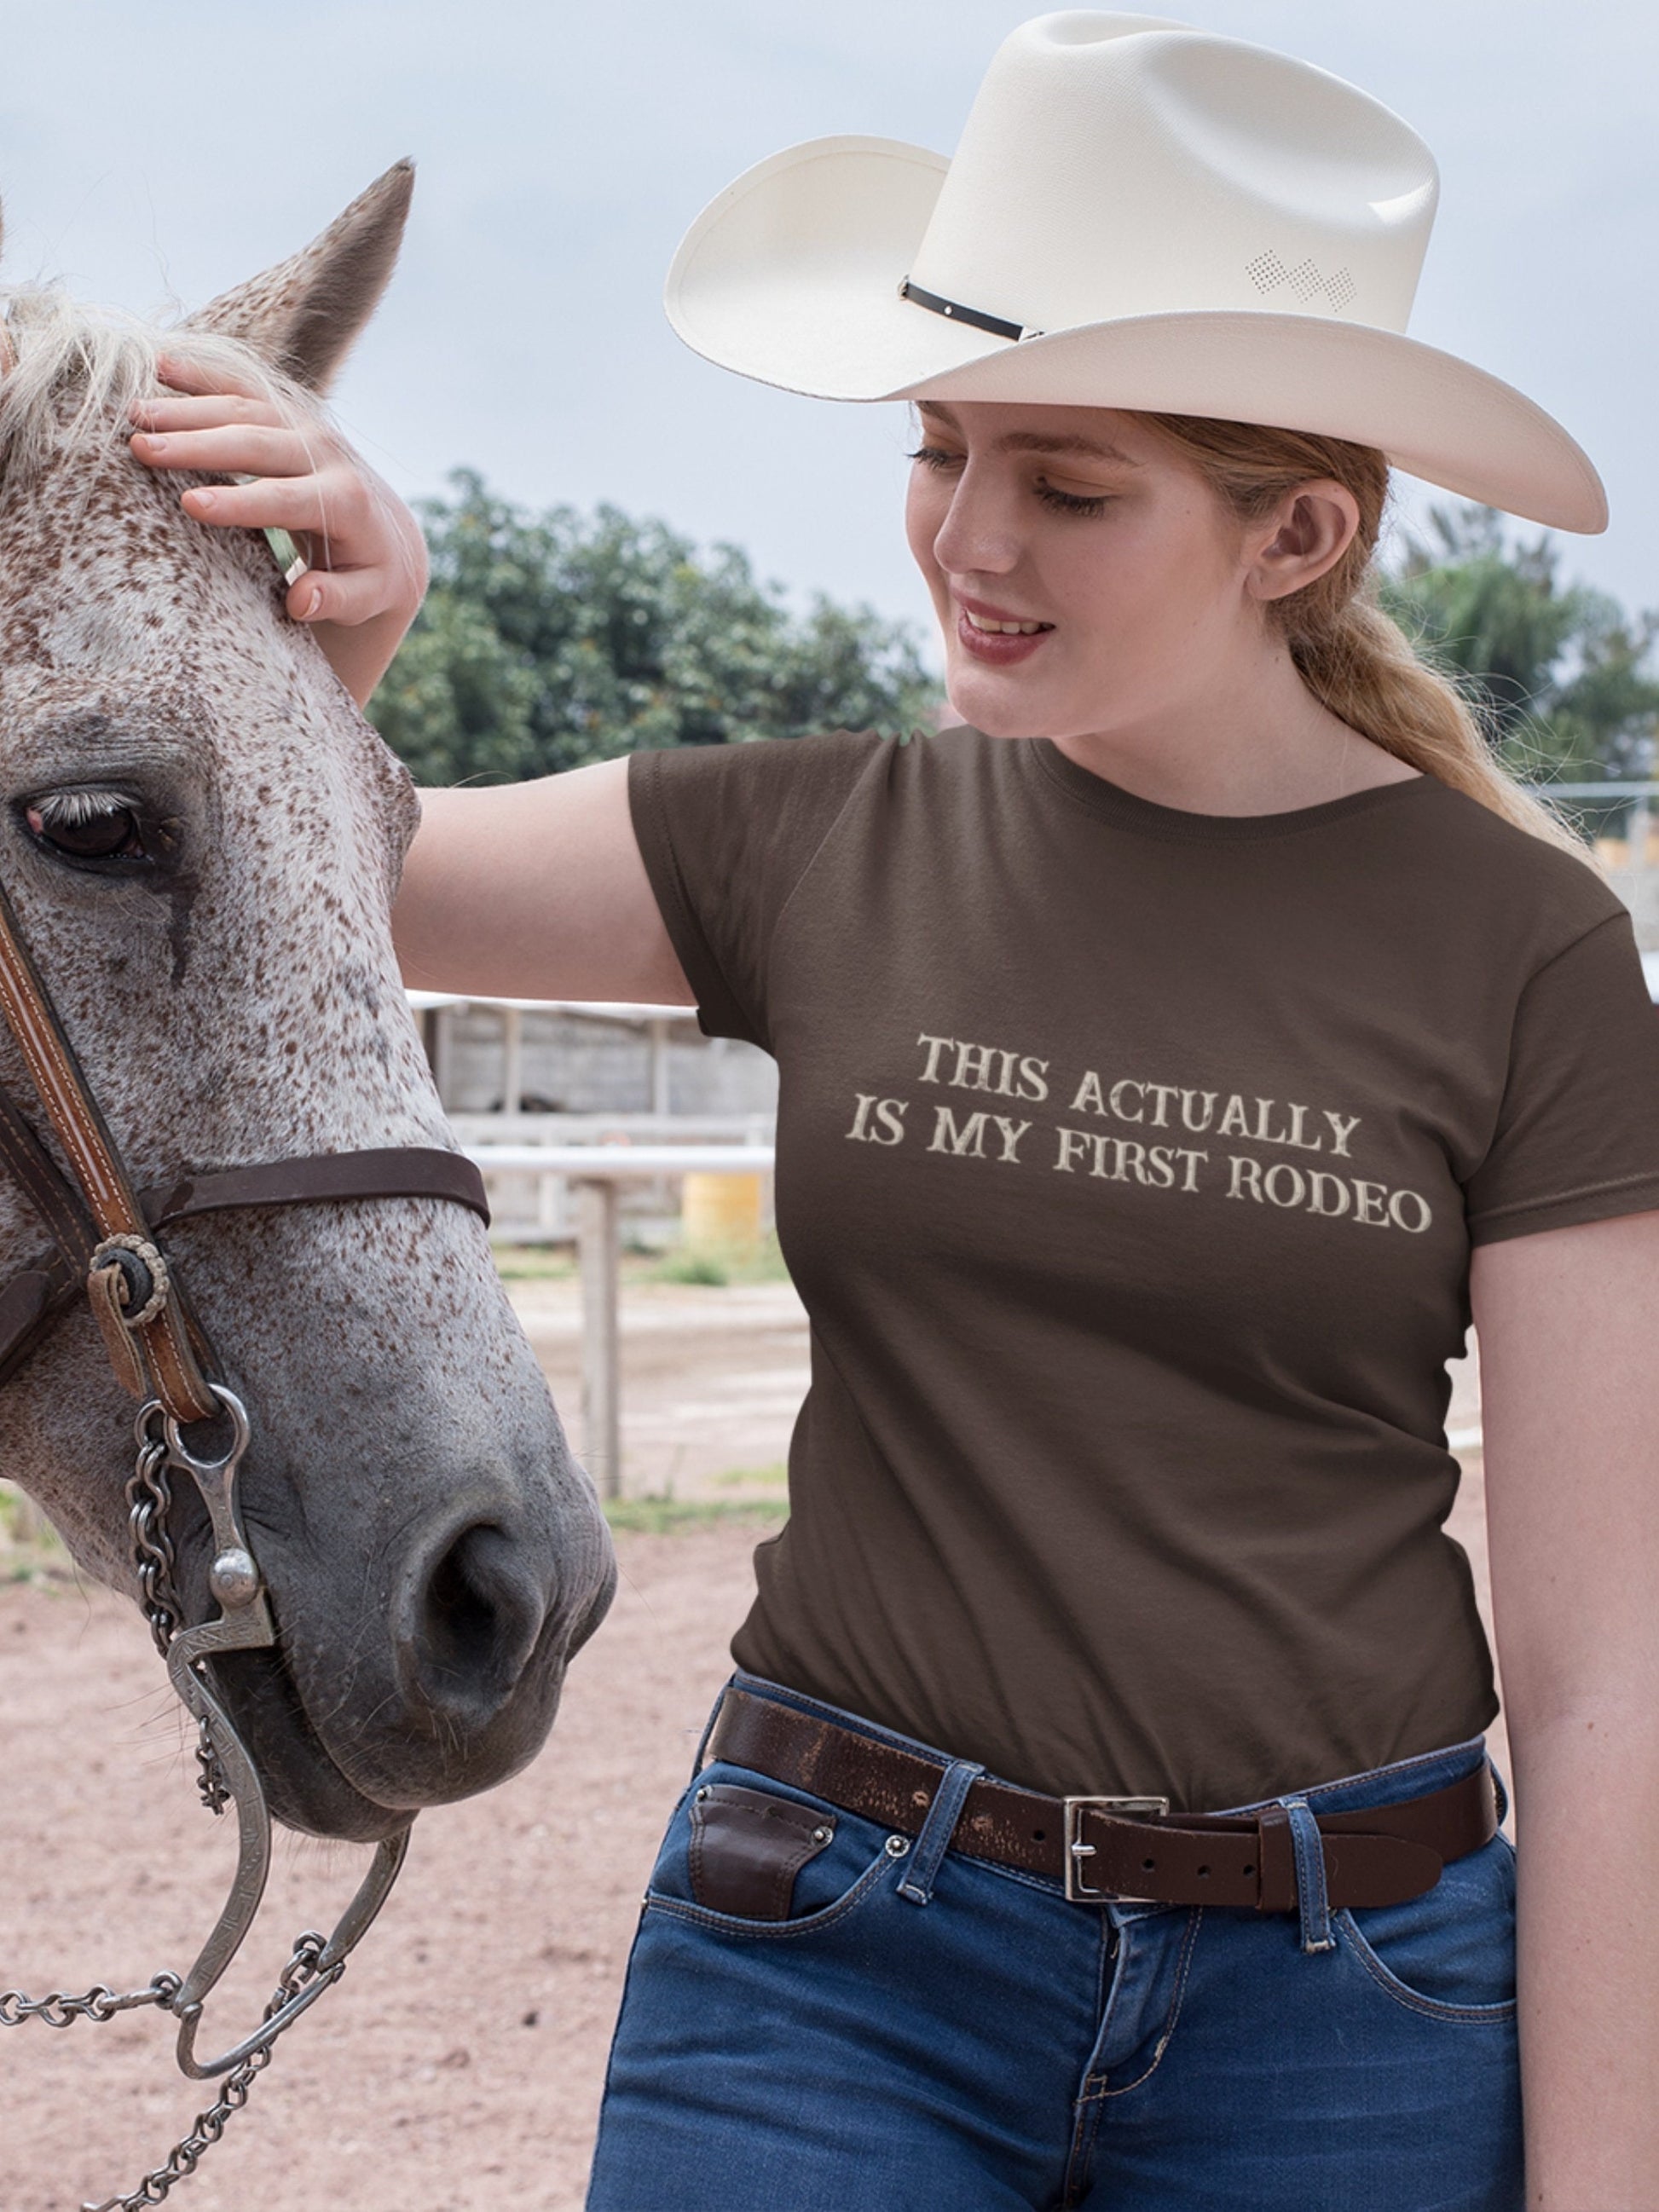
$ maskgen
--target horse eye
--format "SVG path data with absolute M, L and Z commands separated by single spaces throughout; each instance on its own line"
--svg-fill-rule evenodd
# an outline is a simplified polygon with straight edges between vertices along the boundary
M 77 860 L 143 859 L 146 852 L 135 809 L 118 794 L 73 793 L 47 799 L 25 806 L 24 817 L 30 832 L 47 848 Z

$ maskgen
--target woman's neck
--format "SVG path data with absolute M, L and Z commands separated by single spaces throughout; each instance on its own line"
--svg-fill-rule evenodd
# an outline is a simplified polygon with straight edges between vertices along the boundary
M 1241 816 L 1296 810 L 1413 777 L 1416 770 L 1340 720 L 1310 692 L 1286 652 L 1249 672 L 1253 678 L 1224 697 L 1183 700 L 1164 713 L 1098 732 L 1054 737 L 1055 746 L 1077 765 L 1150 802 L 1196 813 Z

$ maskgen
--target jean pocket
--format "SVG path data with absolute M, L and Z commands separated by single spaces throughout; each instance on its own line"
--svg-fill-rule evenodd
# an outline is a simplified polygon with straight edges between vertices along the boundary
M 878 1890 L 909 1851 L 909 1842 L 878 1825 L 751 1771 L 719 1761 L 704 1770 L 674 1811 L 646 1893 L 645 1905 L 719 1931 L 755 1939 L 799 1937 L 836 1925 Z
M 1513 1847 L 1500 1832 L 1480 1849 L 1448 1864 L 1432 1888 L 1416 1898 L 1392 1905 L 1344 1908 L 1333 1916 L 1338 1936 L 1385 1996 L 1422 2015 L 1468 2023 L 1502 2023 L 1515 2015 L 1515 1879 Z

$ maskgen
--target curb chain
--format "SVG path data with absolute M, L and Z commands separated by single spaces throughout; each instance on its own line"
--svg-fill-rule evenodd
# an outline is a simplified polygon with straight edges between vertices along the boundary
M 133 2191 L 83 2209 L 82 2212 L 147 2212 L 163 2203 L 177 2183 L 192 2174 L 204 2154 L 221 2139 L 230 2118 L 246 2105 L 254 2080 L 270 2061 L 274 2047 L 270 2043 L 256 2048 L 226 2076 L 215 2103 L 197 2117 L 191 2132 L 179 2141 L 162 2164 L 145 2175 Z M 322 1934 L 310 1929 L 296 1939 L 292 1955 L 262 2016 L 269 2023 L 301 1988 L 319 1977 L 319 1964 L 325 1942 Z M 327 1984 L 338 1979 L 347 1962 L 341 1959 L 322 1978 Z
M 29 2020 L 38 2020 L 51 2028 L 65 2029 L 81 2019 L 102 2022 L 122 2012 L 149 2005 L 167 2006 L 181 1987 L 178 1975 L 162 1970 L 145 1989 L 118 1996 L 100 1983 L 80 1996 L 56 1991 L 39 1999 L 31 1999 L 17 1990 L 0 1990 L 0 2026 L 18 2026 Z
M 172 1499 L 168 1446 L 145 1419 L 141 1427 L 137 1459 L 125 1491 L 143 1609 L 158 1651 L 165 1660 L 182 1622 L 182 1607 L 173 1576 L 177 1557 L 167 1525 Z M 192 2174 L 204 2153 L 220 2140 L 229 2118 L 246 2105 L 255 2078 L 270 2063 L 274 2044 L 258 2045 L 226 2075 L 215 2102 L 197 2116 L 192 2128 L 132 2191 L 82 2209 L 84 2212 L 145 2212 L 162 2203 L 177 2183 Z M 34 1999 L 15 1989 L 0 1990 L 0 2027 L 16 2027 L 33 2021 L 61 2031 L 82 2021 L 102 2022 L 128 2010 L 150 2006 L 169 2008 L 183 1985 L 179 1976 L 162 1969 L 145 1988 L 118 1996 L 101 1983 L 80 1994 L 55 1991 Z M 261 2020 L 267 2024 L 307 1984 L 320 1978 L 325 1986 L 339 1979 L 346 1962 L 343 1958 L 319 1974 L 325 1938 L 315 1930 L 301 1934 Z M 221 1814 L 230 1796 L 206 1720 L 201 1718 L 196 1750 L 198 1791 L 207 1809 Z

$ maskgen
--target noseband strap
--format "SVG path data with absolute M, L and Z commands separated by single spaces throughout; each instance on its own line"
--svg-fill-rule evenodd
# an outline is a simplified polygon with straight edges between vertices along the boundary
M 149 1225 L 155 1231 L 183 1219 L 225 1210 L 374 1198 L 447 1199 L 470 1209 L 489 1224 L 490 1213 L 483 1176 L 473 1163 L 460 1152 L 405 1146 L 318 1155 L 182 1178 L 169 1188 L 155 1187 L 141 1193 L 141 1203 Z

